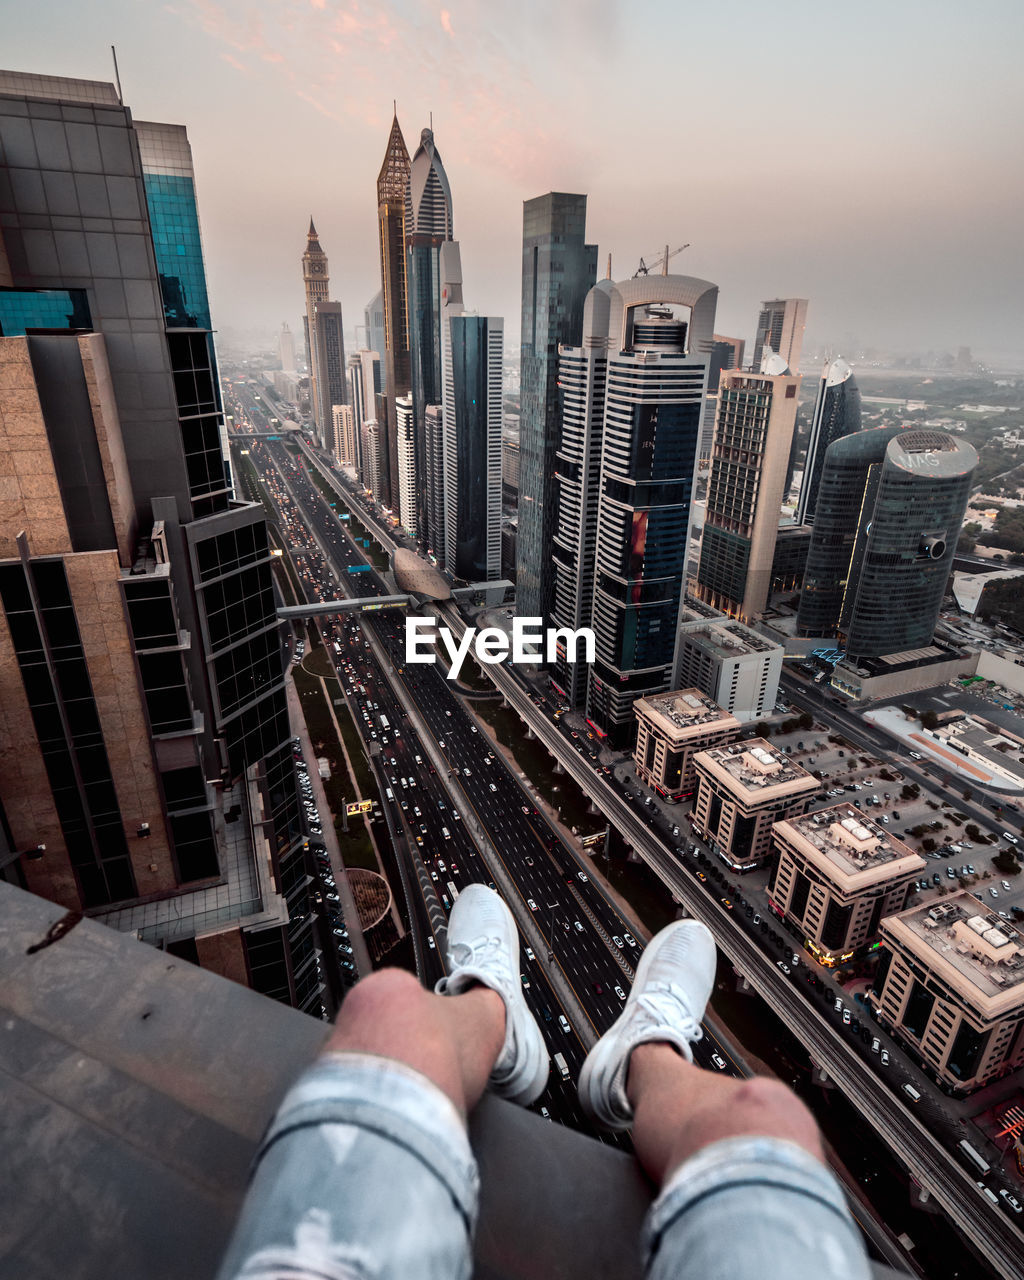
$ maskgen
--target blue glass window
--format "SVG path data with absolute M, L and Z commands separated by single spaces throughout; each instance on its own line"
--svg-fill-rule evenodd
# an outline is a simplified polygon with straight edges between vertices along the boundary
M 158 269 L 164 301 L 165 319 L 168 326 L 209 329 L 211 324 L 194 186 L 190 178 L 176 175 L 146 173 L 143 177 Z
M 38 329 L 91 330 L 92 324 L 85 291 L 78 289 L 20 289 L 0 288 L 0 337 L 24 336 L 28 330 Z

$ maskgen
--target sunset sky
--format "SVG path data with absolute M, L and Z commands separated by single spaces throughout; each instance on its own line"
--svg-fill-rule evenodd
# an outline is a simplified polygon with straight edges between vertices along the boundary
M 124 99 L 137 118 L 185 123 L 193 145 L 215 324 L 242 329 L 298 328 L 303 302 L 299 261 L 311 212 L 330 260 L 332 288 L 351 332 L 379 284 L 375 189 L 395 99 L 410 153 L 432 111 L 436 141 L 451 183 L 469 307 L 505 317 L 509 343 L 518 344 L 522 200 L 552 189 L 588 193 L 588 238 L 600 246 L 600 274 L 611 251 L 615 279 L 632 275 L 640 256 L 690 243 L 671 268 L 719 284 L 718 331 L 752 338 L 758 301 L 771 295 L 808 297 L 808 341 L 852 353 L 852 342 L 910 348 L 971 346 L 977 355 L 1024 366 L 1024 255 L 1021 251 L 1024 6 L 1017 0 L 863 0 L 855 5 L 806 0 L 709 4 L 603 0 L 365 0 L 57 0 L 32 7 L 3 0 L 1 63 L 9 69 L 112 80 L 109 44 L 117 45 Z

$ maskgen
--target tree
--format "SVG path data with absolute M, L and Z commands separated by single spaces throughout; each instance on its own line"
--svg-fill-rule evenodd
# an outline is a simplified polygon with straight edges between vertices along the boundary
M 931 852 L 935 850 L 937 846 L 936 842 L 932 837 L 927 837 L 922 842 L 922 848 L 924 852 Z
M 939 722 L 937 713 L 931 709 L 927 709 L 920 714 L 920 720 L 923 728 L 927 730 L 935 730 L 938 726 Z
M 756 726 L 756 735 L 759 737 L 765 738 L 769 737 L 772 731 L 772 727 L 766 722 L 759 722 Z
M 814 724 L 813 717 L 810 713 L 804 712 L 798 719 L 799 728 L 805 731 L 808 731 L 812 729 Z
M 1019 873 L 1021 869 L 1020 864 L 1014 856 L 1009 850 L 1003 850 L 992 857 L 993 866 L 999 871 L 1007 875 L 1013 875 Z
M 978 841 L 981 835 L 980 829 L 978 827 L 975 823 L 968 823 L 965 828 L 965 833 L 970 840 L 974 842 Z

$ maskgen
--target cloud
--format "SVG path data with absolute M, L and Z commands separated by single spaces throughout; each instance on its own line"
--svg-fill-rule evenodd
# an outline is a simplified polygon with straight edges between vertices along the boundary
M 451 16 L 450 11 L 443 8 L 440 12 L 440 23 L 443 30 L 450 35 L 454 34 L 451 21 Z
M 247 75 L 251 74 L 250 69 L 241 62 L 232 54 L 228 52 L 220 52 L 219 58 L 240 72 Z

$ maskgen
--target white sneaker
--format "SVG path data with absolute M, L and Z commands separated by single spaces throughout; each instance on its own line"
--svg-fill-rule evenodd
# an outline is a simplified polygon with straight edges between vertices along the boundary
M 437 982 L 435 990 L 442 995 L 456 995 L 479 983 L 497 992 L 506 1004 L 506 1038 L 490 1078 L 490 1087 L 498 1095 L 526 1106 L 537 1100 L 547 1084 L 549 1065 L 548 1053 L 539 1027 L 526 1004 L 520 980 L 518 931 L 510 911 L 497 893 L 481 883 L 473 883 L 464 888 L 453 906 L 448 923 L 448 952 L 449 974 Z
M 716 968 L 716 948 L 710 931 L 700 921 L 685 919 L 669 925 L 655 936 L 640 959 L 634 984 L 620 1016 L 589 1052 L 579 1076 L 578 1093 L 583 1110 L 597 1125 L 610 1130 L 627 1130 L 633 1122 L 633 1110 L 625 1091 L 631 1052 L 640 1044 L 660 1041 L 675 1046 L 690 1063 L 693 1059 L 691 1045 L 702 1038 L 701 1020 L 714 984 Z

